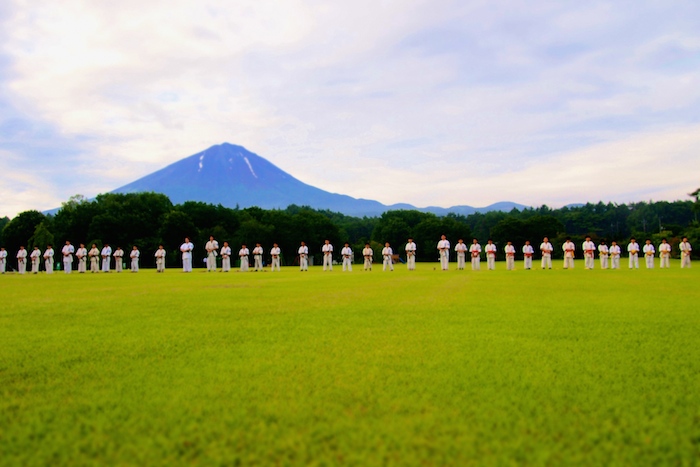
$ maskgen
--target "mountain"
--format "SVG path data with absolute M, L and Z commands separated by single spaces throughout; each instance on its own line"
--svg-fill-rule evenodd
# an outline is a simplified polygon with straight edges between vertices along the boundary
M 461 214 L 499 210 L 521 209 L 526 206 L 508 202 L 500 203 L 483 208 L 465 206 L 417 208 L 408 204 L 397 204 L 388 206 L 373 200 L 355 198 L 345 195 L 327 192 L 304 183 L 283 171 L 265 159 L 240 146 L 225 143 L 208 148 L 204 151 L 181 160 L 113 191 L 113 193 L 131 193 L 149 191 L 166 194 L 175 205 L 188 201 L 198 201 L 230 207 L 244 207 L 257 206 L 265 209 L 284 208 L 292 204 L 310 206 L 317 209 L 326 209 L 354 216 L 376 216 L 388 210 L 412 209 L 444 215 L 450 212 Z

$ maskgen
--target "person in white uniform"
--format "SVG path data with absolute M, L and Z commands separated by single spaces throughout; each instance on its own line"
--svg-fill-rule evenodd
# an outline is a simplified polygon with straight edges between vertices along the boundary
M 526 240 L 525 244 L 522 249 L 523 254 L 524 258 L 524 270 L 528 270 L 532 269 L 532 262 L 534 254 L 534 249 L 531 244 L 529 240 Z
M 130 268 L 131 272 L 134 273 L 139 271 L 139 264 L 140 252 L 137 247 L 138 246 L 134 245 L 130 254 L 131 263 Z
M 332 260 L 333 246 L 327 238 L 323 246 L 322 245 L 323 261 L 323 271 L 332 271 Z
M 31 265 L 31 273 L 36 274 L 40 271 L 40 263 L 42 255 L 40 250 L 38 246 L 35 246 L 33 250 L 30 254 L 29 257 Z
M 655 252 L 655 248 L 650 239 L 646 239 L 645 244 L 643 247 L 643 251 L 645 259 L 646 269 L 654 269 Z
M 487 260 L 487 266 L 488 270 L 495 270 L 495 266 L 497 247 L 490 238 L 485 247 L 486 256 Z
M 371 271 L 372 269 L 373 257 L 373 251 L 369 243 L 366 243 L 366 244 L 362 252 L 364 260 L 364 271 Z
M 683 237 L 682 241 L 679 245 L 679 249 L 681 253 L 681 268 L 691 268 L 691 255 L 692 249 L 691 245 L 688 241 L 688 237 Z
M 660 257 L 660 268 L 670 268 L 671 245 L 668 243 L 666 238 L 663 238 L 658 248 Z
M 216 258 L 218 253 L 219 247 L 218 241 L 215 240 L 213 236 L 210 236 L 209 241 L 205 245 L 205 249 L 207 253 L 207 272 L 216 272 Z
M 408 240 L 405 248 L 407 259 L 407 270 L 411 271 L 415 270 L 415 262 L 416 258 L 415 257 L 417 248 L 415 243 L 412 238 L 408 238 Z
M 393 265 L 393 251 L 391 247 L 389 242 L 386 242 L 384 248 L 382 249 L 383 265 L 383 271 L 386 271 L 387 267 L 392 271 L 394 270 Z
M 0 274 L 5 274 L 7 265 L 7 257 L 8 253 L 4 247 L 0 247 Z
M 97 245 L 93 243 L 91 249 L 88 254 L 90 259 L 91 273 L 99 273 L 99 263 L 100 251 L 97 247 Z
M 110 272 L 111 260 L 112 250 L 109 244 L 105 244 L 105 245 L 101 251 L 102 263 L 102 271 L 106 273 Z
M 280 271 L 280 260 L 281 250 L 277 243 L 273 243 L 273 248 L 269 251 L 272 259 L 271 264 L 271 271 L 274 272 L 276 268 L 279 273 Z
M 166 251 L 161 243 L 154 255 L 156 262 L 156 267 L 157 273 L 161 273 L 165 271 L 165 265 Z
M 609 248 L 603 239 L 598 247 L 600 265 L 601 269 L 608 269 Z
M 564 253 L 564 257 L 563 268 L 566 269 L 570 268 L 574 268 L 574 263 L 575 245 L 568 236 L 565 242 L 562 247 Z
M 455 250 L 457 258 L 457 269 L 462 271 L 465 267 L 465 263 L 466 253 L 468 249 L 467 245 L 462 241 L 464 240 L 460 238 L 455 246 Z M 472 269 L 474 269 L 474 265 L 472 260 Z
M 441 269 L 446 272 L 449 268 L 449 260 L 450 242 L 447 240 L 445 235 L 441 235 L 441 240 L 438 242 L 437 247 L 439 254 Z
M 471 270 L 480 270 L 480 264 L 481 258 L 482 248 L 475 237 L 472 243 L 469 248 L 471 259 Z
M 542 269 L 552 269 L 552 261 L 551 261 L 553 249 L 553 245 L 549 241 L 548 237 L 544 237 L 543 241 L 540 246 L 540 250 L 542 255 L 541 266 Z
M 610 255 L 611 269 L 620 269 L 621 248 L 616 241 L 612 241 L 609 250 Z
M 250 252 L 246 245 L 242 243 L 242 246 L 238 253 L 240 262 L 240 272 L 248 272 L 249 268 L 249 256 Z M 260 270 L 262 270 L 262 251 L 259 256 L 260 256 Z M 256 264 L 255 271 L 258 271 L 257 265 L 259 259 L 255 258 Z M 259 248 L 262 250 L 262 247 Z
M 301 272 L 308 271 L 308 255 L 309 253 L 308 246 L 302 241 L 298 250 L 300 270 Z
M 584 269 L 594 269 L 595 249 L 595 245 L 592 241 L 590 236 L 586 236 L 584 241 L 582 245 L 584 256 Z
M 352 272 L 352 256 L 353 254 L 348 242 L 346 242 L 341 250 L 341 255 L 343 260 L 342 269 L 343 272 L 347 271 Z
M 639 267 L 638 255 L 640 251 L 640 248 L 635 238 L 631 238 L 629 243 L 627 249 L 629 256 L 629 269 L 638 269 Z
M 123 268 L 123 264 L 124 250 L 119 246 L 118 245 L 112 256 L 114 257 L 115 261 L 115 271 L 118 273 L 122 272 Z
M 86 267 L 88 252 L 84 244 L 80 243 L 79 247 L 76 251 L 76 256 L 78 260 L 78 273 L 86 273 Z
M 69 274 L 72 272 L 72 267 L 74 248 L 70 241 L 66 241 L 64 246 L 62 248 L 62 256 L 64 273 Z
M 18 273 L 21 274 L 25 274 L 26 270 L 27 260 L 27 252 L 24 246 L 20 246 L 19 250 L 16 255 L 17 262 L 18 264 Z
M 506 262 L 507 270 L 514 270 L 516 248 L 512 244 L 512 242 L 508 241 L 506 246 L 505 246 L 504 250 L 506 257 Z
M 43 256 L 45 261 L 46 274 L 53 274 L 54 264 L 54 250 L 51 244 L 48 244 Z
M 180 249 L 182 256 L 183 272 L 187 273 L 192 272 L 192 252 L 194 248 L 193 244 L 187 236 L 184 240 L 183 244 L 181 244 Z
M 229 272 L 231 264 L 231 255 L 232 251 L 228 243 L 229 242 L 224 241 L 223 245 L 220 251 L 220 254 L 222 258 L 222 272 Z
M 252 253 L 254 257 L 254 271 L 263 271 L 263 257 L 264 251 L 260 243 L 256 243 Z M 247 259 L 248 254 L 246 254 L 246 263 L 248 263 L 248 257 Z M 246 265 L 246 272 L 248 269 L 248 265 Z

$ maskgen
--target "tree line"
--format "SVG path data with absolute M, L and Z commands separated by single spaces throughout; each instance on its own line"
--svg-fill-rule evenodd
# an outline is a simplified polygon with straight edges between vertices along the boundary
M 686 235 L 692 244 L 700 245 L 700 225 L 698 221 L 700 189 L 690 194 L 695 200 L 667 202 L 642 202 L 626 204 L 600 203 L 551 209 L 546 205 L 507 212 L 496 211 L 466 215 L 449 214 L 443 217 L 414 210 L 389 211 L 377 217 L 354 217 L 335 212 L 294 205 L 280 210 L 267 210 L 256 207 L 231 208 L 199 202 L 190 202 L 174 205 L 166 195 L 155 193 L 101 194 L 91 200 L 78 195 L 71 198 L 52 216 L 33 210 L 25 211 L 10 219 L 6 217 L 0 219 L 0 246 L 5 246 L 11 258 L 21 245 L 31 249 L 52 244 L 59 247 L 68 240 L 75 244 L 120 246 L 126 250 L 136 244 L 141 251 L 144 266 L 154 266 L 148 259 L 162 243 L 166 249 L 168 267 L 180 264 L 179 244 L 188 236 L 196 246 L 194 265 L 202 265 L 195 259 L 204 257 L 204 246 L 211 234 L 221 243 L 229 241 L 235 256 L 241 245 L 246 244 L 251 250 L 255 243 L 261 243 L 267 253 L 274 242 L 278 243 L 282 251 L 282 262 L 286 265 L 294 264 L 299 243 L 305 241 L 316 264 L 321 262 L 321 245 L 329 238 L 337 255 L 345 242 L 349 243 L 359 262 L 362 248 L 369 242 L 378 258 L 385 242 L 390 242 L 395 252 L 401 253 L 408 237 L 412 237 L 418 246 L 417 261 L 437 261 L 436 243 L 444 233 L 453 245 L 461 237 L 468 245 L 474 237 L 483 244 L 490 238 L 499 246 L 498 258 L 503 259 L 503 247 L 508 240 L 519 248 L 529 239 L 536 248 L 546 235 L 555 246 L 554 257 L 562 257 L 561 245 L 568 236 L 579 246 L 588 234 L 597 245 L 601 240 L 625 242 L 632 236 L 638 239 L 650 238 L 655 245 L 667 237 L 677 258 L 677 244 Z

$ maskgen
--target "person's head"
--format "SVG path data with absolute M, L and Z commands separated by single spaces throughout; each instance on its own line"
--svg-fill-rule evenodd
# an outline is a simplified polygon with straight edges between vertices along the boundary
M 305 246 L 306 245 L 304 241 L 301 241 L 301 246 Z
M 82 243 L 79 244 L 80 248 L 84 248 L 86 246 Z
M 20 246 L 19 248 L 20 250 L 24 250 L 26 248 L 24 246 Z
M 212 241 L 214 240 L 214 236 L 212 235 L 210 235 L 209 240 Z
M 349 246 L 349 243 L 347 242 L 345 242 L 344 246 L 347 247 Z
M 473 244 L 477 244 L 478 242 L 478 241 L 475 237 L 473 240 Z
M 330 240 L 326 239 L 324 243 L 326 244 L 330 244 Z
M 97 248 L 97 244 L 95 243 L 93 243 L 92 246 L 92 248 Z
M 586 241 L 590 241 L 591 239 L 591 237 L 590 236 L 586 236 L 585 239 Z
M 651 244 L 651 240 L 650 239 L 646 239 L 645 242 L 647 245 Z
M 51 244 L 47 244 L 47 248 L 50 249 L 52 248 L 52 245 Z
M 274 248 L 278 247 L 278 244 L 277 243 L 273 243 L 273 247 L 276 247 Z
M 459 238 L 461 239 L 458 239 L 458 243 L 461 244 L 463 243 L 463 239 Z
M 40 247 L 36 246 L 35 245 L 34 250 L 39 250 L 39 248 Z
M 507 241 L 507 245 L 510 246 L 512 245 L 512 242 L 511 241 Z
M 617 244 L 617 243 L 614 239 L 611 243 L 612 246 L 616 246 Z
M 525 245 L 530 245 L 530 241 L 528 240 L 526 240 L 525 243 Z
M 687 237 L 683 237 L 682 240 L 683 242 L 687 242 L 688 240 L 688 238 Z
M 70 241 L 67 240 L 65 243 L 65 245 L 70 245 Z
M 662 238 L 661 242 L 663 243 L 667 243 L 667 239 L 666 238 Z
M 5 248 L 4 247 L 0 247 L 0 251 L 5 251 Z
M 605 240 L 601 240 L 600 243 L 602 245 L 606 245 L 606 241 Z
M 543 242 L 548 243 L 546 242 L 550 242 L 549 241 L 548 237 L 544 237 Z
M 568 242 L 572 239 L 570 237 L 566 237 L 565 240 L 567 242 Z
M 159 244 L 158 249 L 163 249 L 164 248 L 162 244 Z
M 228 247 L 228 242 L 226 241 L 224 241 L 223 245 L 225 246 L 223 247 Z
M 137 246 L 135 244 L 132 248 L 132 250 L 137 250 Z M 119 249 L 121 249 L 120 247 Z
M 487 242 L 489 244 L 493 244 L 493 243 L 492 239 L 488 239 Z
M 445 240 L 446 239 L 446 235 L 442 234 L 444 235 L 441 235 L 441 240 Z
M 185 240 L 184 238 L 185 243 L 189 243 L 190 241 L 189 237 L 185 237 Z
M 260 243 L 256 243 L 256 247 L 260 247 L 262 245 Z M 242 245 L 245 246 L 245 245 L 246 244 Z
M 370 248 L 370 243 L 366 243 L 365 246 L 366 248 Z
M 387 241 L 385 244 L 385 247 L 389 247 L 390 245 L 389 241 L 388 243 Z
M 242 248 L 246 248 L 246 244 L 242 244 Z M 259 246 L 259 244 L 255 244 L 258 246 Z
M 412 243 L 413 242 L 413 238 L 409 237 L 408 239 L 408 243 Z
M 635 243 L 636 241 L 636 240 L 633 236 L 630 240 L 631 243 Z

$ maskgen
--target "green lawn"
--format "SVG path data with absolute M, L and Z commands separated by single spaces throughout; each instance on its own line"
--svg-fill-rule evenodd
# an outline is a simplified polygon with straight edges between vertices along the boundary
M 359 264 L 353 273 L 323 273 L 317 266 L 306 274 L 288 267 L 280 273 L 182 273 L 172 268 L 160 276 L 150 269 L 134 274 L 0 276 L 0 465 L 269 465 L 695 465 L 700 461 L 700 267 L 682 271 L 674 261 L 670 270 L 584 270 L 582 262 L 567 272 L 558 261 L 555 270 L 507 271 L 501 262 L 495 271 L 438 271 L 435 264 L 420 264 L 412 274 L 399 264 L 394 272 L 363 273 Z

